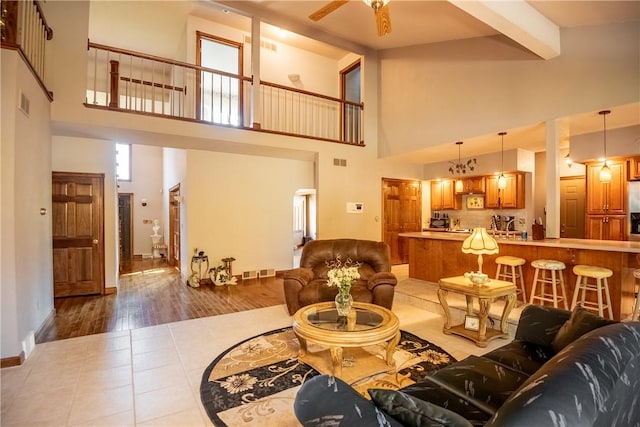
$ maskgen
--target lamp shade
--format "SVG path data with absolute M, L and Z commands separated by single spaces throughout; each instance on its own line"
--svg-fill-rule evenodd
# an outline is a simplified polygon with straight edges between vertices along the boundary
M 473 229 L 472 234 L 463 242 L 462 249 L 463 253 L 480 255 L 483 254 L 497 254 L 499 251 L 498 245 L 495 239 L 487 233 L 486 228 L 478 227 Z

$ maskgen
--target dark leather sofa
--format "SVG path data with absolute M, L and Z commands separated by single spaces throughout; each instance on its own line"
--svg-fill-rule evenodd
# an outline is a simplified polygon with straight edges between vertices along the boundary
M 579 307 L 572 312 L 530 305 L 524 309 L 513 341 L 480 357 L 472 356 L 441 369 L 400 390 L 369 390 L 371 401 L 364 398 L 352 388 L 337 378 L 324 375 L 313 377 L 301 387 L 294 404 L 296 415 L 303 426 L 382 426 L 441 426 L 474 426 L 527 427 L 554 426 L 572 427 L 603 426 L 640 426 L 640 322 L 614 322 L 600 318 Z
M 393 301 L 395 286 L 397 282 L 395 275 L 391 273 L 390 250 L 386 243 L 366 240 L 348 239 L 312 240 L 303 247 L 300 263 L 300 268 L 290 270 L 284 274 L 284 294 L 289 314 L 293 315 L 301 307 L 314 303 L 334 300 L 338 291 L 336 287 L 331 287 L 327 285 L 328 262 L 333 261 L 339 256 L 343 262 L 350 260 L 360 263 L 359 272 L 361 277 L 351 286 L 351 295 L 355 301 L 371 303 L 391 309 Z

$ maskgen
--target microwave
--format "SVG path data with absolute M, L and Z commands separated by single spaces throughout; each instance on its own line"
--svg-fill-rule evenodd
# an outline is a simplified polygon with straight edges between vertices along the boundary
M 447 216 L 447 218 L 431 218 L 429 228 L 439 228 L 446 229 L 450 228 L 450 220 Z

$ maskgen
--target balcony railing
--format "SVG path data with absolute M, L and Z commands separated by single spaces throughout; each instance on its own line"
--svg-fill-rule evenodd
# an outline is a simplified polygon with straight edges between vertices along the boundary
M 182 62 L 89 42 L 88 49 L 88 85 L 86 95 L 86 105 L 90 107 L 115 109 L 138 113 L 266 132 L 276 133 L 358 145 L 363 145 L 362 104 L 354 103 L 327 96 L 263 81 L 259 81 L 259 94 L 254 93 L 254 82 L 251 78 Z M 252 96 L 260 99 L 259 108 L 253 107 Z
M 45 70 L 45 54 L 47 50 L 47 41 L 53 39 L 53 29 L 48 26 L 43 12 L 38 1 L 27 1 L 3 0 L 1 5 L 0 40 L 3 48 L 16 49 L 24 59 L 47 96 L 52 100 L 54 96 L 47 89 L 44 82 Z

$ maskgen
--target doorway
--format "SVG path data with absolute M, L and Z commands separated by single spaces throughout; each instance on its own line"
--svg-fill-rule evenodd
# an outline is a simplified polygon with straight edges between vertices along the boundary
M 296 191 L 293 201 L 293 268 L 299 267 L 300 259 L 303 247 L 309 240 L 315 238 L 316 232 L 316 191 L 313 189 L 302 189 Z
M 399 233 L 421 231 L 422 217 L 422 194 L 421 181 L 390 179 L 383 178 L 382 183 L 383 210 L 382 231 L 384 242 L 388 244 L 390 248 L 392 265 L 404 264 L 408 263 L 409 250 L 407 238 L 400 237 Z
M 362 143 L 361 124 L 361 112 L 359 104 L 361 103 L 361 65 L 359 60 L 340 71 L 341 89 L 341 100 L 346 101 L 343 105 L 342 120 L 343 124 L 342 129 L 343 136 L 343 141 L 353 143 Z
M 575 176 L 573 177 L 561 177 L 560 182 L 560 238 L 585 238 L 585 210 L 586 184 L 584 176 Z
M 180 192 L 180 186 L 179 184 L 169 189 L 169 240 L 168 261 L 169 265 L 176 267 L 180 271 L 180 262 L 181 222 L 181 202 L 182 198 Z
M 105 290 L 104 225 L 104 174 L 52 172 L 52 201 L 53 289 L 54 297 L 104 294 Z
M 132 205 L 133 193 L 118 193 L 118 225 L 119 247 L 119 271 L 123 271 L 123 264 L 130 264 L 133 257 L 133 236 Z

